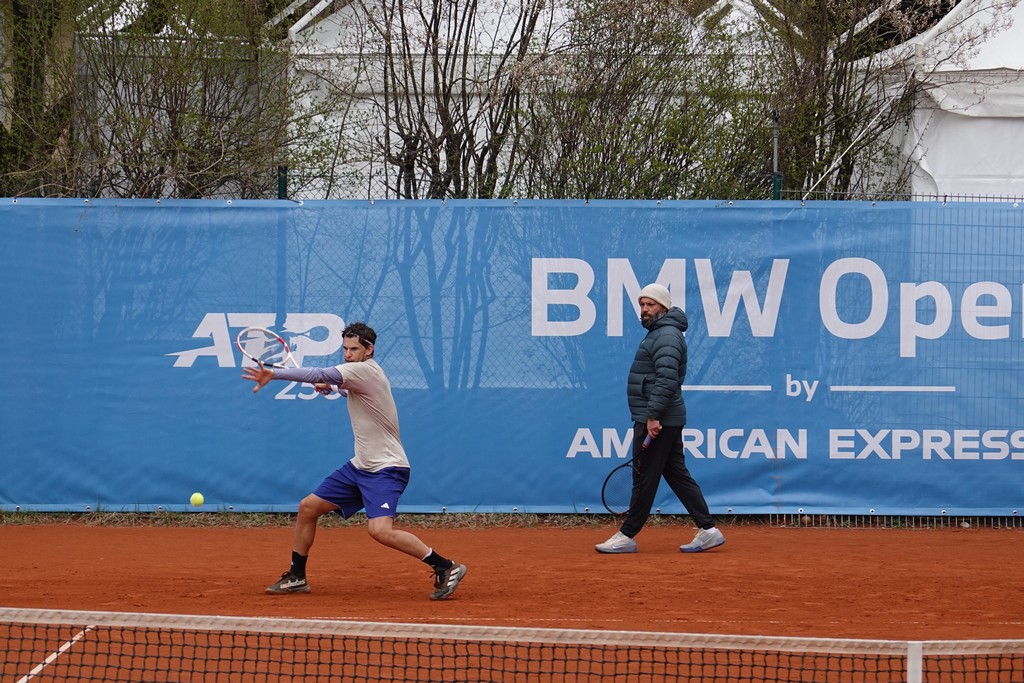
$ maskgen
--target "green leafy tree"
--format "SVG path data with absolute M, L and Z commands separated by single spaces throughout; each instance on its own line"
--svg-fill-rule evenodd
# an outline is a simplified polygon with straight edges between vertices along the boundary
M 527 78 L 527 104 L 521 121 L 528 144 L 521 156 L 520 186 L 527 197 L 648 198 L 765 197 L 771 189 L 771 151 L 765 81 L 771 79 L 761 63 L 747 58 L 745 37 L 718 17 L 702 15 L 700 6 L 668 0 L 612 2 L 608 0 L 582 0 L 575 5 L 565 47 L 536 62 Z
M 3 64 L 0 94 L 5 121 L 0 134 L 0 193 L 10 195 L 147 197 L 276 196 L 278 166 L 325 167 L 337 138 L 323 123 L 339 107 L 338 89 L 328 89 L 291 69 L 292 46 L 265 27 L 280 3 L 208 2 L 201 0 L 161 0 L 137 5 L 99 4 L 85 8 L 65 0 L 9 4 L 3 19 Z
M 801 196 L 841 198 L 905 193 L 911 168 L 908 156 L 897 148 L 893 133 L 905 127 L 913 108 L 919 105 L 936 69 L 945 63 L 962 63 L 981 47 L 988 36 L 1009 26 L 1008 12 L 1018 0 L 998 1 L 986 6 L 990 18 L 980 23 L 971 22 L 975 10 L 948 0 L 890 3 L 879 0 L 772 0 L 757 3 L 757 29 L 762 58 L 773 64 L 780 79 L 771 99 L 780 119 L 780 155 L 788 191 Z M 941 29 L 943 39 L 933 42 L 920 40 L 923 34 Z
M 11 0 L 0 4 L 0 131 L 0 194 L 13 195 L 30 188 L 36 190 L 43 172 L 66 139 L 69 119 L 73 116 L 74 102 L 73 59 L 75 4 L 67 0 Z

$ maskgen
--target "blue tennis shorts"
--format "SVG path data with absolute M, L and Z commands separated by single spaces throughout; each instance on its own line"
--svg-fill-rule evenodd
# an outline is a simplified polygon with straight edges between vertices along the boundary
M 346 519 L 360 510 L 365 508 L 368 518 L 396 516 L 399 499 L 408 485 L 411 469 L 403 467 L 389 467 L 376 472 L 362 471 L 348 462 L 344 466 L 331 474 L 321 483 L 313 493 L 319 497 L 338 506 L 337 512 Z

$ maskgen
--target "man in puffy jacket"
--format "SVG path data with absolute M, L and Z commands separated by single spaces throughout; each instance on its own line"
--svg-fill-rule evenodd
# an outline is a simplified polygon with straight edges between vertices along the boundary
M 664 478 L 699 528 L 692 542 L 681 546 L 680 551 L 688 553 L 701 552 L 725 544 L 724 536 L 716 527 L 701 489 L 685 466 L 682 433 L 687 418 L 681 387 L 686 372 L 687 348 L 684 334 L 688 325 L 684 310 L 672 306 L 670 291 L 656 282 L 643 288 L 639 297 L 641 321 L 648 332 L 640 344 L 629 372 L 627 383 L 628 404 L 634 424 L 633 445 L 634 462 L 633 485 L 629 510 L 618 532 L 605 542 L 597 545 L 596 550 L 602 553 L 635 553 L 638 547 L 634 539 L 646 523 L 656 496 L 660 478 Z M 649 434 L 651 439 L 644 445 Z

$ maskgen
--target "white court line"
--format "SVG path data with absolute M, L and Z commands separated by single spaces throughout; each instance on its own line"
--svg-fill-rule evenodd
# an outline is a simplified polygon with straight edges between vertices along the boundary
M 48 666 L 80 640 L 91 630 L 96 626 L 87 626 L 78 633 L 70 640 L 66 642 L 59 648 L 53 652 L 41 663 L 34 668 L 27 674 L 18 680 L 16 683 L 26 683 L 43 671 Z
M 895 393 L 952 393 L 956 391 L 956 386 L 928 385 L 915 385 L 871 386 L 873 385 L 859 386 L 854 385 L 846 386 L 838 385 L 830 387 L 830 391 L 837 392 L 872 392 Z
M 741 391 L 768 392 L 772 390 L 771 385 L 687 385 L 683 384 L 682 389 L 688 391 L 701 391 L 718 392 Z

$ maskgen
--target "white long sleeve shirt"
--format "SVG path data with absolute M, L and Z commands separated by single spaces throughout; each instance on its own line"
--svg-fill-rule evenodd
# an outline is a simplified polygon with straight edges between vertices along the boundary
M 366 471 L 375 472 L 387 467 L 410 467 L 409 462 L 401 441 L 397 409 L 388 378 L 378 363 L 371 358 L 364 361 L 348 363 L 328 368 L 273 369 L 275 379 L 308 383 L 326 383 L 346 390 L 348 407 L 354 438 L 354 455 L 351 461 L 354 467 Z

